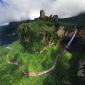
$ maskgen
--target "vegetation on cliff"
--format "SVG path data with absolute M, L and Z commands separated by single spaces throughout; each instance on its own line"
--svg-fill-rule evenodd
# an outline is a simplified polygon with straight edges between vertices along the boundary
M 75 72 L 77 72 L 75 68 L 78 65 L 71 65 L 75 63 L 75 62 L 78 63 L 78 61 L 76 60 L 80 59 L 81 55 L 81 53 L 75 52 L 76 53 L 71 53 L 67 51 L 65 54 L 59 57 L 58 62 L 55 69 L 51 72 L 38 77 L 30 77 L 29 74 L 31 72 L 40 72 L 44 70 L 49 69 L 53 64 L 57 55 L 62 53 L 61 52 L 63 51 L 63 47 L 61 46 L 60 48 L 60 41 L 69 35 L 70 36 L 75 28 L 73 27 L 75 27 L 74 23 L 69 23 L 68 25 L 65 23 L 57 19 L 59 17 L 57 16 L 52 16 L 48 17 L 44 16 L 46 17 L 39 18 L 29 22 L 23 23 L 20 24 L 17 29 L 17 34 L 18 40 L 15 42 L 11 44 L 6 47 L 4 46 L 0 47 L 0 84 L 3 85 L 66 85 L 71 84 L 70 80 L 73 81 L 73 80 L 69 78 L 73 78 L 75 75 L 75 79 L 76 81 L 76 76 Z M 24 75 L 24 71 L 29 73 L 25 75 Z M 69 42 L 63 44 L 65 44 L 65 45 Z M 74 68 L 75 70 L 71 69 Z M 79 85 L 79 81 L 78 84 L 76 85 Z M 72 72 L 73 76 L 71 74 Z M 83 55 L 84 57 L 84 54 Z

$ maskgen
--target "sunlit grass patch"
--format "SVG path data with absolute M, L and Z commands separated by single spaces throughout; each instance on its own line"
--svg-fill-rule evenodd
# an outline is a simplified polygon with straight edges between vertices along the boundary
M 37 72 L 41 72 L 50 68 L 54 63 L 54 61 L 57 55 L 61 52 L 59 48 L 59 43 L 58 43 L 55 45 L 51 47 L 46 49 L 47 50 L 42 53 L 36 52 L 38 53 L 34 52 L 36 53 L 31 53 L 27 51 L 25 51 L 21 45 L 20 46 L 19 42 L 16 42 L 10 45 L 11 49 L 7 50 L 8 49 L 4 47 L 3 50 L 0 55 L 4 56 L 2 57 L 0 57 L 1 64 L 0 65 L 0 74 L 1 78 L 0 79 L 1 85 L 13 85 L 11 84 L 16 85 L 50 85 L 48 84 L 52 85 L 56 85 L 54 84 L 58 83 L 58 85 L 62 85 L 60 84 L 63 83 L 64 80 L 68 80 L 68 73 L 67 73 L 69 66 L 69 62 L 71 58 L 71 54 L 68 52 L 67 52 L 62 56 L 59 58 L 59 61 L 54 71 L 51 72 L 53 73 L 48 73 L 43 75 L 39 77 L 25 77 L 22 72 L 22 71 L 26 70 L 25 71 L 31 72 L 32 71 Z M 6 62 L 10 60 L 11 62 L 11 60 L 15 60 L 19 65 L 20 66 L 11 65 Z M 61 78 L 62 80 L 62 81 L 60 80 Z M 7 56 L 8 54 L 8 58 Z M 4 53 L 6 54 L 3 54 Z

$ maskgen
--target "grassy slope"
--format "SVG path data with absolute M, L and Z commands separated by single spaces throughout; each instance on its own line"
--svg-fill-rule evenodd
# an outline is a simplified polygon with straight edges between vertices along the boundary
M 69 78 L 68 71 L 70 67 L 70 61 L 72 57 L 72 56 L 68 51 L 66 54 L 59 58 L 59 61 L 57 65 L 55 70 L 52 72 L 48 74 L 42 75 L 44 76 L 37 77 L 31 78 L 33 77 L 27 77 L 23 76 L 22 71 L 22 70 L 33 71 L 37 72 L 38 71 L 42 71 L 52 66 L 53 62 L 55 58 L 55 55 L 54 55 L 56 52 L 56 56 L 58 54 L 60 50 L 58 48 L 52 47 L 42 54 L 36 53 L 30 54 L 32 53 L 26 52 L 24 51 L 22 47 L 19 43 L 20 42 L 16 42 L 14 43 L 10 45 L 8 45 L 12 48 L 10 49 L 9 49 L 5 47 L 0 47 L 0 85 L 68 85 L 63 82 L 65 81 L 69 82 Z M 68 22 L 68 20 L 60 20 L 60 23 L 65 25 L 72 26 L 70 25 L 74 25 L 77 24 L 72 21 L 72 20 Z M 10 65 L 6 62 L 9 60 L 13 59 L 16 58 L 16 60 L 19 64 L 19 67 L 12 65 Z M 33 22 L 34 23 L 29 25 L 32 26 L 34 26 L 34 28 L 37 28 L 37 25 Z M 38 25 L 41 26 L 41 25 L 42 24 Z M 47 27 L 46 25 L 45 27 Z M 8 58 L 7 56 L 8 54 Z
M 64 81 L 68 81 L 68 78 L 67 71 L 69 67 L 69 61 L 71 57 L 71 54 L 68 53 L 63 56 L 63 58 L 60 58 L 59 62 L 60 61 L 55 70 L 53 73 L 46 74 L 42 76 L 33 78 L 31 77 L 27 77 L 23 76 L 22 71 L 22 70 L 33 71 L 37 72 L 38 71 L 42 71 L 49 68 L 50 67 L 51 67 L 55 58 L 55 52 L 57 52 L 58 54 L 59 51 L 55 46 L 50 48 L 51 49 L 47 49 L 47 51 L 42 54 L 36 53 L 37 54 L 33 54 L 26 52 L 25 53 L 21 46 L 18 42 L 16 42 L 11 45 L 10 44 L 11 50 L 7 48 L 3 47 L 0 47 L 0 84 L 3 85 L 50 85 L 48 84 L 52 85 L 56 85 L 54 84 L 58 83 L 58 85 L 61 85 L 61 82 L 63 85 L 67 85 L 63 83 Z M 9 65 L 7 62 L 7 61 L 15 58 L 16 56 L 17 58 L 17 62 L 19 63 L 19 67 L 13 65 Z M 8 54 L 8 58 L 7 56 Z

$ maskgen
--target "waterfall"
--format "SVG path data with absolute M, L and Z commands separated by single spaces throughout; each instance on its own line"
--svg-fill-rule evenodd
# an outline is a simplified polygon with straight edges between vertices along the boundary
M 67 50 L 68 49 L 75 37 L 78 31 L 78 29 L 76 29 L 71 39 L 66 46 Z

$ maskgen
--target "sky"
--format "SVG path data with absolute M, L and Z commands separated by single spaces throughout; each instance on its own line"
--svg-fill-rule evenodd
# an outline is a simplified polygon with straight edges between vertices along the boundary
M 45 10 L 46 15 L 49 16 L 52 14 L 55 15 L 57 14 L 60 18 L 64 18 L 71 17 L 77 15 L 82 12 L 85 12 L 85 0 L 0 0 L 0 25 L 2 25 L 9 22 L 14 21 L 18 21 L 28 19 L 33 19 L 40 16 L 40 11 L 41 9 Z

